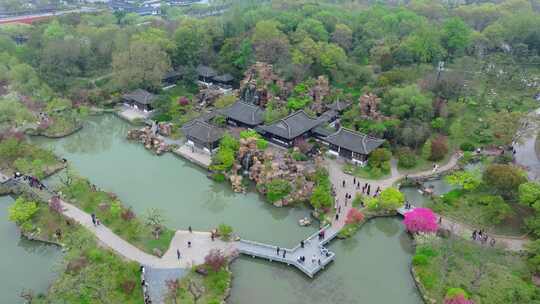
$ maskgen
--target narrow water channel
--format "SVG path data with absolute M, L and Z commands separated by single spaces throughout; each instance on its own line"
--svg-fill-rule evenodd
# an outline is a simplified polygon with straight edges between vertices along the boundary
M 244 238 L 291 247 L 311 233 L 316 231 L 316 227 L 298 227 L 298 219 L 309 215 L 309 210 L 300 206 L 296 208 L 276 208 L 265 202 L 256 193 L 234 194 L 226 184 L 217 184 L 207 178 L 205 172 L 179 158 L 169 154 L 157 157 L 144 149 L 140 144 L 128 142 L 125 137 L 131 126 L 112 115 L 91 118 L 83 130 L 61 140 L 33 139 L 38 143 L 65 157 L 80 175 L 87 177 L 99 187 L 117 194 L 123 202 L 133 207 L 135 213 L 142 214 L 149 208 L 160 208 L 167 217 L 169 228 L 186 229 L 190 224 L 194 229 L 206 230 L 223 223 L 229 224 Z M 233 304 L 254 303 L 313 303 L 393 303 L 416 304 L 421 302 L 409 272 L 412 248 L 409 236 L 404 232 L 400 218 L 375 219 L 366 224 L 353 239 L 342 241 L 334 241 L 330 247 L 337 255 L 337 260 L 312 281 L 297 271 L 278 264 L 242 257 L 233 263 L 232 268 L 234 276 L 232 294 L 229 302 Z
M 56 267 L 61 258 L 61 253 L 58 247 L 37 242 L 32 242 L 20 237 L 18 229 L 15 224 L 8 221 L 8 207 L 13 203 L 13 199 L 8 196 L 0 196 L 0 241 L 1 245 L 0 256 L 0 272 L 2 276 L 0 287 L 0 303 L 24 303 L 23 299 L 19 296 L 22 290 L 32 290 L 34 294 L 45 293 L 48 287 L 56 277 L 55 273 Z

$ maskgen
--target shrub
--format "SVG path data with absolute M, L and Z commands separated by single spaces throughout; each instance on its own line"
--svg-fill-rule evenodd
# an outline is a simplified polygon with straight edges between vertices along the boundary
M 347 214 L 345 223 L 348 224 L 357 224 L 363 221 L 364 219 L 364 214 L 357 209 L 355 208 L 351 208 Z
M 388 150 L 383 148 L 379 148 L 375 150 L 370 154 L 368 161 L 369 166 L 373 168 L 380 168 L 384 162 L 390 161 L 391 157 L 391 152 Z
M 260 134 L 259 134 L 254 130 L 248 129 L 250 130 L 244 130 L 240 132 L 240 138 L 244 139 L 251 138 L 260 138 Z
M 403 206 L 405 199 L 404 195 L 396 188 L 392 187 L 389 187 L 382 191 L 379 197 L 378 198 L 379 202 L 379 206 L 381 209 L 388 210 L 394 210 Z
M 268 146 L 268 141 L 264 139 L 260 138 L 258 138 L 256 143 L 257 149 L 261 150 L 265 150 Z
M 287 180 L 281 179 L 273 179 L 266 187 L 266 192 L 267 190 L 266 196 L 269 201 L 272 202 L 278 201 L 286 196 L 291 192 L 292 188 L 290 184 Z
M 125 209 L 121 214 L 121 218 L 126 221 L 129 221 L 135 218 L 135 216 L 134 212 L 130 209 Z
M 429 263 L 429 259 L 426 255 L 420 254 L 416 254 L 413 256 L 412 263 L 413 265 L 418 266 L 423 266 L 428 264 Z
M 131 294 L 133 291 L 136 285 L 136 282 L 132 280 L 125 280 L 121 285 L 122 289 L 125 294 Z
M 231 235 L 233 231 L 233 228 L 229 225 L 224 224 L 220 224 L 218 227 L 218 232 L 221 237 L 226 240 L 229 240 Z
M 417 165 L 418 161 L 416 156 L 412 150 L 408 149 L 401 149 L 398 154 L 398 166 L 401 168 L 409 169 L 414 167 Z
M 21 197 L 19 197 L 14 204 L 8 207 L 8 216 L 9 220 L 17 223 L 18 224 L 22 224 L 30 220 L 36 213 L 39 209 L 38 203 L 26 201 Z
M 308 157 L 304 154 L 300 152 L 294 151 L 291 155 L 294 160 L 299 161 L 307 161 L 308 159 Z
M 225 181 L 225 175 L 222 173 L 216 173 L 212 175 L 213 180 L 217 182 L 221 183 Z
M 463 151 L 474 151 L 475 149 L 475 148 L 474 144 L 473 144 L 469 142 L 465 142 L 460 145 L 460 149 Z
M 219 127 L 224 127 L 226 124 L 226 120 L 224 116 L 218 115 L 212 119 L 212 124 Z
M 227 259 L 221 250 L 217 249 L 212 249 L 205 257 L 205 265 L 215 272 L 217 272 L 226 264 L 227 260 Z

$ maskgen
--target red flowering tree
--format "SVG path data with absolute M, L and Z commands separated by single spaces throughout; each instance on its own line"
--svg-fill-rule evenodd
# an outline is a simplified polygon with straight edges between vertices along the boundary
M 445 298 L 444 303 L 445 304 L 474 304 L 474 301 L 468 299 L 462 294 L 458 294 L 454 296 L 449 298 L 450 297 Z
M 184 96 L 180 96 L 178 100 L 178 104 L 181 106 L 187 106 L 190 102 L 188 98 Z
M 217 249 L 212 249 L 205 257 L 205 264 L 211 269 L 216 272 L 218 271 L 226 264 L 227 260 L 226 256 L 224 254 L 221 250 Z
M 351 208 L 348 212 L 346 218 L 346 224 L 356 224 L 360 222 L 364 219 L 364 214 L 357 209 L 355 208 Z
M 431 209 L 427 208 L 416 208 L 411 211 L 405 214 L 404 223 L 408 231 L 414 233 L 425 232 L 436 232 L 438 228 L 437 219 L 435 215 Z

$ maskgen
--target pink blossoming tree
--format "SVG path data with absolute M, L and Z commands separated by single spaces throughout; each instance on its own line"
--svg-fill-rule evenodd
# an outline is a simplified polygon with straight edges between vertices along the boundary
M 435 215 L 431 209 L 427 208 L 415 208 L 415 209 L 405 214 L 404 223 L 408 231 L 412 233 L 418 233 L 422 232 L 426 233 L 431 232 L 436 232 L 438 228 L 437 219 Z
M 361 222 L 364 218 L 364 214 L 357 209 L 355 208 L 351 208 L 348 212 L 346 218 L 346 224 L 356 224 Z

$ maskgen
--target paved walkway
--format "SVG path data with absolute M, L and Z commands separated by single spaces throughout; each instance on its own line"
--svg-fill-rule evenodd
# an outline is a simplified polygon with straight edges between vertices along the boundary
M 202 152 L 195 148 L 192 149 L 192 147 L 186 144 L 184 144 L 177 149 L 172 151 L 176 154 L 196 164 L 205 168 L 209 168 L 209 167 L 211 163 L 211 158 L 210 154 Z
M 346 205 L 344 197 L 346 193 L 352 194 L 353 199 L 357 192 L 362 192 L 354 187 L 353 181 L 353 177 L 343 172 L 342 168 L 342 164 L 335 160 L 327 160 L 330 179 L 336 190 L 336 208 L 342 207 L 338 221 L 334 219 L 333 226 L 339 229 L 345 225 L 345 220 L 348 210 L 352 208 L 351 199 Z M 471 239 L 474 228 L 471 228 L 464 224 L 459 223 L 443 216 L 442 218 L 441 227 L 450 231 L 454 234 L 462 237 L 466 239 Z M 356 177 L 356 180 L 363 184 L 367 182 L 371 185 L 371 193 L 373 194 L 377 187 L 381 187 L 381 190 L 394 185 L 397 181 L 406 175 L 397 173 L 397 168 L 392 170 L 392 174 L 389 178 L 380 180 L 369 180 Z M 496 239 L 496 243 L 511 251 L 520 251 L 524 249 L 524 245 L 529 241 L 527 239 L 499 236 L 492 236 Z M 454 154 L 446 164 L 438 168 L 438 171 L 429 170 L 407 175 L 411 178 L 427 177 L 431 175 L 443 172 L 452 169 L 457 163 L 460 155 Z M 342 180 L 346 180 L 346 186 L 342 187 Z M 391 167 L 395 168 L 394 163 Z
M 204 257 L 213 249 L 220 249 L 229 254 L 235 248 L 231 243 L 227 243 L 220 240 L 211 241 L 210 233 L 206 232 L 193 232 L 178 230 L 173 238 L 167 251 L 161 258 L 144 252 L 123 239 L 116 234 L 104 225 L 94 226 L 90 215 L 77 207 L 61 199 L 63 210 L 63 215 L 72 219 L 86 228 L 93 233 L 101 244 L 109 248 L 125 258 L 143 265 L 147 265 L 156 268 L 188 268 L 195 265 L 204 263 Z M 20 186 L 25 187 L 37 195 L 44 200 L 47 201 L 54 195 L 48 191 L 43 191 L 30 186 L 21 180 L 9 179 L 13 186 Z M 181 259 L 177 259 L 176 249 L 181 251 Z M 191 248 L 186 247 L 189 240 L 192 244 Z

